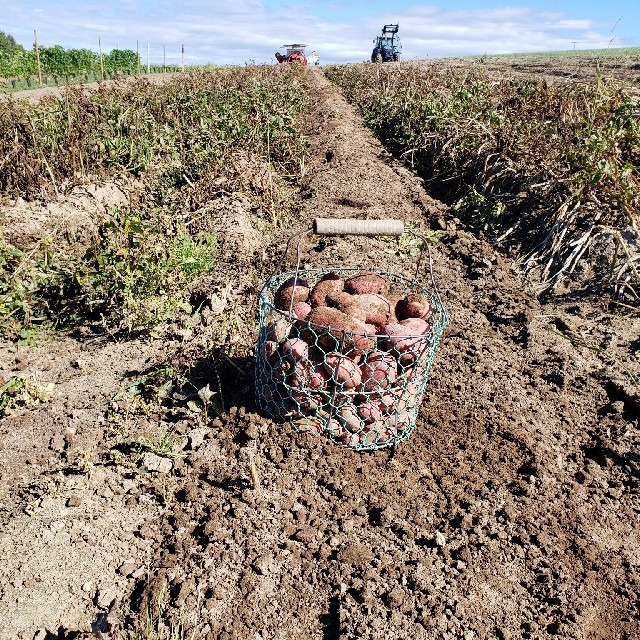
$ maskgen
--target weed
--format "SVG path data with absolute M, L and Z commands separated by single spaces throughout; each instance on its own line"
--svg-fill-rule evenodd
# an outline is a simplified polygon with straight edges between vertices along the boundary
M 168 604 L 169 596 L 167 584 L 164 580 L 153 602 L 146 602 L 138 628 L 134 631 L 120 631 L 123 640 L 194 640 L 196 634 L 186 632 L 184 623 L 180 619 L 174 620 L 169 613 L 169 608 Z
M 414 257 L 418 256 L 427 249 L 426 243 L 433 244 L 438 243 L 444 234 L 444 231 L 431 231 L 423 234 L 425 238 L 426 242 L 409 232 L 405 232 L 401 236 L 387 237 L 382 238 L 384 241 L 391 245 L 389 252 L 399 254 L 408 255 Z
M 133 449 L 139 453 L 147 451 L 158 456 L 172 459 L 186 457 L 183 453 L 174 451 L 175 445 L 175 438 L 173 433 L 165 432 L 150 438 L 143 436 L 136 439 L 133 443 Z
M 54 383 L 41 383 L 36 376 L 27 377 L 15 376 L 11 376 L 0 388 L 0 416 L 3 415 L 8 407 L 20 405 L 27 406 L 37 405 L 46 402 L 50 394 L 54 387 Z
M 24 378 L 16 376 L 12 376 L 0 386 L 0 417 L 3 416 L 7 408 L 14 404 L 22 391 L 23 391 L 25 384 Z
M 452 210 L 460 213 L 478 230 L 481 235 L 494 235 L 500 230 L 504 228 L 504 219 L 507 213 L 507 207 L 495 197 L 486 196 L 478 192 L 472 187 L 467 195 L 452 205 Z

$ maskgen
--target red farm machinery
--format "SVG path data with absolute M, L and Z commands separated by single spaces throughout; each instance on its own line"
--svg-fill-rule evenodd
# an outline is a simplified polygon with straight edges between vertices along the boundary
M 286 49 L 286 54 L 282 54 L 278 52 L 275 53 L 275 57 L 279 63 L 297 63 L 307 67 L 308 63 L 308 60 L 304 49 L 309 45 L 305 44 L 289 44 L 282 47 Z

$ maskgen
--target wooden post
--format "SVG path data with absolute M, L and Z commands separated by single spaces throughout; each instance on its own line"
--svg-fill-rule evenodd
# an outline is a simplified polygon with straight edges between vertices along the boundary
M 167 71 L 166 70 L 166 48 L 164 44 L 163 46 L 163 72 Z
M 184 44 L 182 44 L 182 72 L 184 72 Z
M 103 57 L 101 45 L 101 39 L 99 36 L 99 53 L 100 63 L 101 77 L 101 81 L 104 81 L 104 70 Z
M 147 74 L 150 74 L 150 45 L 148 42 L 147 47 Z
M 36 55 L 37 62 L 38 76 L 39 84 L 42 84 L 41 65 L 40 63 L 39 50 L 36 30 L 34 30 L 34 36 Z
M 140 59 L 139 46 L 139 42 L 137 39 L 136 44 L 136 56 L 137 60 L 136 75 L 140 75 Z

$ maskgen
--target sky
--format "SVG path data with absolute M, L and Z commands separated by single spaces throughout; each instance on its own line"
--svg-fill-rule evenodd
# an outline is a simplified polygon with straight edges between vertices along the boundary
M 640 46 L 639 0 L 532 0 L 523 3 L 477 2 L 470 0 L 450 0 L 445 4 L 426 4 L 410 0 L 303 1 L 246 0 L 95 0 L 84 2 L 69 0 L 32 0 L 28 2 L 0 0 L 0 30 L 11 35 L 27 49 L 32 49 L 35 29 L 40 46 L 60 45 L 66 48 L 88 48 L 97 52 L 100 41 L 104 53 L 117 48 L 139 50 L 144 65 L 149 51 L 151 63 L 181 64 L 183 43 L 185 64 L 235 65 L 273 63 L 275 53 L 291 42 L 308 44 L 307 52 L 316 51 L 322 64 L 360 62 L 370 58 L 373 40 L 384 24 L 398 23 L 405 60 L 558 50 Z

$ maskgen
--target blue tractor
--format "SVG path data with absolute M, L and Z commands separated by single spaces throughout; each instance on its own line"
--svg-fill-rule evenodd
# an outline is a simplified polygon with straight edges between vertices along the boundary
M 402 48 L 399 36 L 397 35 L 399 26 L 398 24 L 387 24 L 382 29 L 382 35 L 372 40 L 375 45 L 371 55 L 371 62 L 382 62 L 399 61 Z

